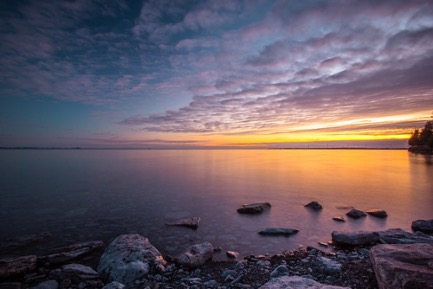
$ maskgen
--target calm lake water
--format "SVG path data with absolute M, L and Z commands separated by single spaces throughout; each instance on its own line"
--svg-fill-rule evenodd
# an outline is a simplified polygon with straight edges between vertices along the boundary
M 2 150 L 0 154 L 0 239 L 45 232 L 50 232 L 56 245 L 101 239 L 108 242 L 122 233 L 139 233 L 147 237 L 164 254 L 174 255 L 191 244 L 207 241 L 224 249 L 215 259 L 225 259 L 224 250 L 236 250 L 243 256 L 250 254 L 274 254 L 297 248 L 300 244 L 317 246 L 317 242 L 330 240 L 333 230 L 383 230 L 397 227 L 409 230 L 412 220 L 433 218 L 433 159 L 411 154 L 403 150 L 30 150 Z M 385 209 L 390 216 L 385 220 L 369 216 L 358 220 L 349 219 L 344 223 L 334 222 L 331 217 L 346 214 L 348 205 L 363 210 L 375 208 Z M 271 210 L 256 216 L 239 215 L 235 210 L 243 203 L 266 202 L 273 204 Z M 290 237 L 263 237 L 256 233 L 267 227 L 293 227 L 301 229 L 299 233 Z M 167 227 L 164 223 L 175 218 L 201 216 L 201 223 L 197 230 L 179 227 Z M 302 206 L 313 200 L 319 201 L 325 208 L 320 212 L 312 212 Z

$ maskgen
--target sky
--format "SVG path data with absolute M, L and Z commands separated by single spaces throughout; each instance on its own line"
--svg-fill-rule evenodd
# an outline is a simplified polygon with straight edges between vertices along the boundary
M 0 146 L 165 148 L 176 147 L 246 147 L 349 146 L 405 146 L 411 132 L 429 120 L 433 111 L 433 0 L 336 1 L 206 0 L 158 0 L 142 1 L 110 0 L 27 0 L 0 1 Z

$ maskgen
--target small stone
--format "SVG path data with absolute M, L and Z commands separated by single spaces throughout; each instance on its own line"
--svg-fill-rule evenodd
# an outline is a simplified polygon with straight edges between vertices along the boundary
M 270 277 L 274 278 L 277 277 L 287 275 L 289 275 L 289 271 L 286 265 L 280 265 L 274 269 L 270 274 Z
M 339 222 L 345 222 L 346 221 L 344 217 L 340 216 L 335 216 L 337 217 L 333 217 L 332 219 Z
M 31 289 L 57 289 L 59 287 L 59 283 L 55 280 L 49 280 L 42 282 L 37 285 L 38 286 L 31 287 Z
M 318 242 L 319 245 L 324 247 L 328 247 L 328 243 L 326 242 Z
M 323 209 L 321 208 L 323 208 L 321 204 L 316 201 L 313 201 L 309 203 L 303 206 L 309 208 L 310 208 L 316 211 L 321 210 Z
M 279 235 L 288 236 L 295 234 L 300 231 L 298 230 L 300 229 L 292 228 L 267 228 L 264 230 L 259 232 L 260 235 L 271 235 L 275 236 Z
M 352 218 L 356 219 L 367 216 L 368 215 L 364 212 L 360 210 L 354 209 L 353 209 L 347 213 L 345 214 L 348 216 Z
M 213 255 L 213 246 L 208 241 L 203 243 L 194 245 L 189 247 L 175 258 L 176 262 L 180 265 L 185 266 L 191 268 L 195 268 L 200 266 L 204 264 L 208 260 L 212 259 Z
M 235 279 L 237 277 L 238 273 L 236 271 L 227 269 L 227 270 L 224 271 L 221 276 L 224 280 L 227 280 L 228 277 L 232 277 L 230 278 Z
M 122 289 L 126 286 L 116 281 L 114 281 L 110 283 L 105 285 L 102 289 Z
M 199 225 L 200 221 L 200 217 L 193 217 L 189 218 L 180 219 L 167 223 L 166 224 L 166 225 L 171 226 L 181 226 L 190 228 L 195 229 L 197 229 Z
M 238 213 L 243 214 L 257 214 L 261 213 L 266 209 L 267 209 L 271 208 L 271 204 L 267 202 L 263 203 L 259 203 L 243 204 L 237 211 Z
M 239 253 L 234 251 L 226 251 L 226 253 L 227 257 L 232 258 L 237 258 L 239 255 Z
M 367 210 L 366 213 L 375 217 L 382 218 L 386 218 L 388 215 L 386 211 L 379 209 L 369 209 L 371 210 Z

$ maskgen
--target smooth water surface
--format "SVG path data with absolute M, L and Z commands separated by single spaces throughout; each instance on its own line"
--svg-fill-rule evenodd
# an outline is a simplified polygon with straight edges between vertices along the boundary
M 316 246 L 317 242 L 330 240 L 333 230 L 383 230 L 397 227 L 409 230 L 412 220 L 433 218 L 433 164 L 431 158 L 411 154 L 403 150 L 2 150 L 0 154 L 0 239 L 45 232 L 52 233 L 58 245 L 101 239 L 108 242 L 122 233 L 139 233 L 147 237 L 164 254 L 174 255 L 193 243 L 207 241 L 226 250 L 236 250 L 244 256 L 250 254 L 273 254 L 296 248 L 299 244 Z M 390 216 L 386 219 L 378 219 L 371 216 L 357 220 L 348 219 L 345 223 L 334 222 L 331 217 L 346 214 L 349 206 L 364 210 L 375 208 L 385 209 Z M 271 210 L 256 216 L 239 215 L 235 210 L 243 203 L 267 201 L 272 204 Z M 290 237 L 262 237 L 256 233 L 267 227 L 293 227 L 301 229 L 298 234 Z M 201 222 L 198 230 L 165 226 L 165 222 L 175 219 L 200 215 Z M 319 201 L 325 209 L 314 213 L 302 206 L 313 200 Z M 215 259 L 225 259 L 225 253 L 220 253 Z

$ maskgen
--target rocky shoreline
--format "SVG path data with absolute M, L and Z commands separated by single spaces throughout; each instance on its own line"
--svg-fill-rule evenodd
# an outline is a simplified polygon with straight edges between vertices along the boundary
M 251 255 L 240 258 L 238 252 L 226 251 L 207 242 L 190 246 L 176 256 L 162 256 L 156 247 L 145 237 L 138 234 L 120 235 L 107 246 L 101 241 L 92 241 L 54 249 L 44 255 L 30 255 L 0 259 L 0 289 L 85 289 L 89 288 L 118 289 L 166 289 L 187 288 L 196 289 L 215 288 L 220 289 L 239 288 L 262 289 L 291 288 L 361 288 L 365 289 L 388 288 L 433 288 L 433 235 L 433 220 L 417 220 L 412 223 L 412 232 L 396 229 L 375 232 L 363 231 L 350 232 L 340 231 L 331 232 L 332 240 L 327 243 L 320 242 L 316 247 L 304 247 L 274 255 Z M 42 233 L 37 235 L 19 238 L 13 242 L 0 243 L 0 246 L 26 246 L 33 243 L 43 242 L 50 238 L 50 234 Z M 255 203 L 242 206 L 238 213 L 257 214 L 270 209 L 270 203 Z M 184 226 L 194 229 L 199 225 L 200 217 L 195 217 L 171 222 L 166 225 Z M 266 228 L 265 234 L 289 236 L 296 233 L 298 229 L 288 228 Z M 368 215 L 361 211 L 353 209 L 346 215 L 351 218 L 359 218 Z M 366 212 L 375 217 L 383 218 L 388 216 L 383 210 L 373 210 Z M 226 254 L 228 261 L 212 261 L 217 254 Z M 322 210 L 321 205 L 314 202 L 305 206 L 313 210 Z

